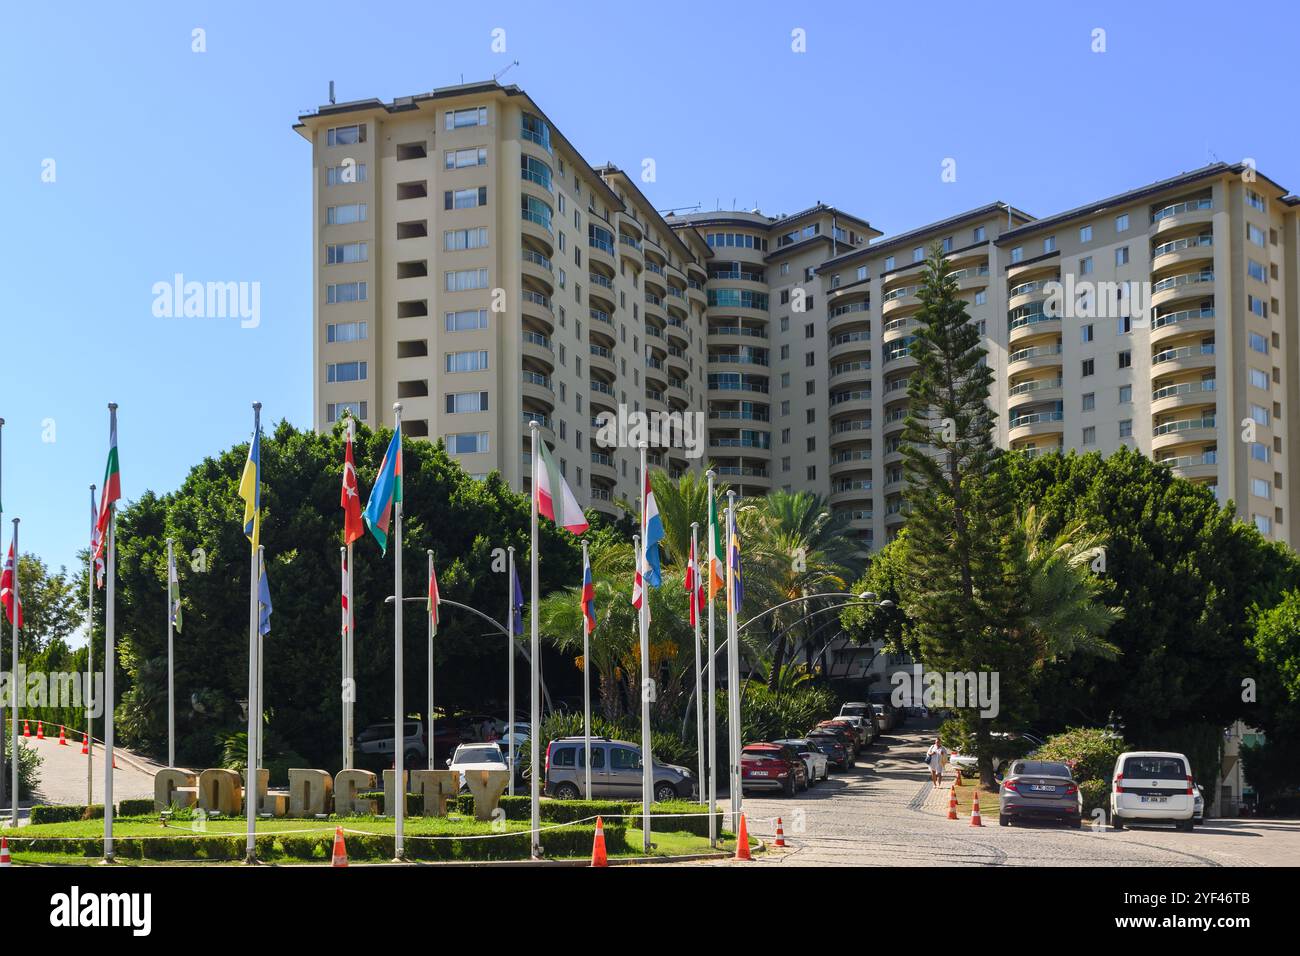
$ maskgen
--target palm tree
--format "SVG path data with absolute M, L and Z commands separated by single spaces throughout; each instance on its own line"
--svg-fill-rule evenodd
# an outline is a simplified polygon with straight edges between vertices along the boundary
M 699 548 L 703 551 L 708 522 L 708 496 L 707 479 L 703 473 L 688 472 L 675 481 L 665 471 L 651 473 L 651 481 L 665 533 L 663 544 L 672 565 L 684 566 L 688 559 L 691 539 L 691 523 L 699 523 Z M 719 481 L 715 486 L 715 494 L 725 501 L 727 486 Z
M 1121 651 L 1103 638 L 1106 632 L 1123 614 L 1123 608 L 1105 605 L 1101 599 L 1103 588 L 1100 579 L 1091 573 L 1090 564 L 1106 540 L 1104 535 L 1087 531 L 1082 521 L 1071 523 L 1052 539 L 1045 532 L 1046 520 L 1031 505 L 1022 518 L 1026 546 L 1029 594 L 1026 628 L 1038 647 L 1036 664 L 1040 666 L 1073 654 L 1090 654 L 1109 660 L 1115 659 Z

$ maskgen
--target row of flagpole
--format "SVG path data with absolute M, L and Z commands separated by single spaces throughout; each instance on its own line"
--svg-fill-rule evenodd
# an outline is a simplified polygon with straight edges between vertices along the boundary
M 727 653 L 729 786 L 733 824 L 740 812 L 740 743 L 739 659 L 736 636 L 742 594 L 734 492 L 728 492 L 725 561 L 714 490 L 714 473 L 709 470 L 707 548 L 707 660 L 701 660 L 700 613 L 706 600 L 697 550 L 698 523 L 693 524 L 686 580 L 695 642 L 696 718 L 700 794 L 708 797 L 711 842 L 716 843 L 717 771 L 716 656 L 714 603 L 716 592 L 725 582 L 727 603 Z M 341 587 L 342 613 L 342 766 L 353 765 L 355 680 L 354 665 L 355 618 L 353 544 L 366 525 L 386 554 L 391 510 L 394 557 L 394 792 L 405 792 L 405 711 L 403 698 L 402 493 L 401 404 L 394 404 L 394 432 L 363 514 L 359 510 L 359 491 L 352 450 L 353 422 L 348 418 L 341 506 L 345 513 Z M 243 529 L 250 542 L 249 643 L 246 792 L 247 858 L 255 860 L 255 832 L 263 757 L 263 643 L 272 609 L 260 528 L 261 496 L 260 403 L 253 403 L 254 431 L 238 493 L 245 503 Z M 536 423 L 530 423 L 533 465 L 530 516 L 530 574 L 531 592 L 530 679 L 531 821 L 533 854 L 540 857 L 540 678 L 538 521 L 542 514 L 577 536 L 588 529 L 578 502 L 538 434 Z M 94 484 L 90 490 L 95 517 L 88 568 L 88 617 L 93 622 L 95 582 L 105 587 L 104 857 L 112 860 L 113 721 L 116 564 L 115 514 L 120 492 L 117 444 L 117 405 L 110 404 L 110 448 L 101 499 L 96 510 Z M 665 534 L 648 474 L 645 446 L 641 448 L 641 532 L 634 536 L 635 565 L 633 603 L 638 611 L 641 684 L 643 842 L 650 850 L 654 774 L 650 713 L 656 692 L 649 638 L 650 612 L 648 588 L 662 585 L 659 543 Z M 508 550 L 508 759 L 512 794 L 519 728 L 515 719 L 514 637 L 522 632 L 522 596 L 511 546 Z M 595 628 L 594 590 L 588 548 L 583 542 L 584 793 L 591 798 L 590 642 Z M 167 539 L 168 614 L 168 761 L 175 767 L 175 698 L 173 638 L 183 625 L 173 539 Z M 428 556 L 428 766 L 433 767 L 435 750 L 433 661 L 439 601 L 432 549 Z M 18 640 L 22 619 L 17 560 L 19 519 L 15 518 L 2 595 L 13 632 L 13 670 L 17 672 Z M 17 821 L 17 698 L 12 703 L 11 820 Z M 404 857 L 404 799 L 394 800 L 395 854 Z M 707 764 L 703 696 L 706 677 L 708 688 Z M 88 766 L 88 803 L 91 799 L 91 771 Z M 88 656 L 88 673 L 93 673 L 93 656 Z

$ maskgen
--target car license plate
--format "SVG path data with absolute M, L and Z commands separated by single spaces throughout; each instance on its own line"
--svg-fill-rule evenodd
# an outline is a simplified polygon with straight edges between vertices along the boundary
M 1029 790 L 1040 792 L 1056 792 L 1057 788 L 1055 785 L 1031 785 Z
M 758 770 L 750 771 L 750 775 L 754 777 L 768 777 L 768 771 Z
M 1147 796 L 1145 795 L 1141 797 L 1140 803 L 1165 803 L 1168 801 L 1168 797 L 1164 796 Z

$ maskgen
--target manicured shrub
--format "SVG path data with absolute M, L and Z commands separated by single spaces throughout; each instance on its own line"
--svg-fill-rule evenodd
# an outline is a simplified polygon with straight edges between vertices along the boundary
M 119 802 L 117 814 L 122 817 L 135 816 L 151 816 L 155 815 L 154 799 L 149 798 L 141 799 L 126 799 Z
M 1117 759 L 1127 748 L 1124 740 L 1113 732 L 1098 728 L 1072 728 L 1062 733 L 1051 736 L 1034 754 L 1035 759 L 1059 761 L 1070 764 L 1076 781 L 1100 780 L 1109 783 Z

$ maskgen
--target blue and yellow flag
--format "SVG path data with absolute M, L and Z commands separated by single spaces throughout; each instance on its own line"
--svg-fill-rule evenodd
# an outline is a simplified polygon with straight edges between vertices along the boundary
M 244 522 L 244 532 L 251 542 L 252 549 L 255 553 L 260 543 L 260 421 L 255 426 L 255 432 L 251 443 L 248 457 L 239 486 L 239 496 L 245 501 Z
M 733 587 L 728 596 L 729 609 L 738 612 L 743 602 L 744 592 L 741 564 L 740 542 L 734 507 L 730 512 L 729 556 L 729 562 L 732 569 L 733 579 Z

